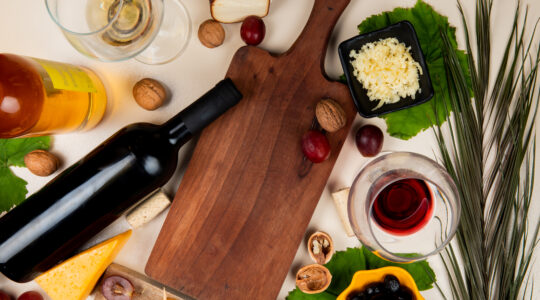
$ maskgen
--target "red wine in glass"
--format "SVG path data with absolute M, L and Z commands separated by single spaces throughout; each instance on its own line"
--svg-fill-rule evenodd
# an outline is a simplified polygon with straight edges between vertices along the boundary
M 383 230 L 391 234 L 400 236 L 409 235 L 418 231 L 428 223 L 433 213 L 433 200 L 431 191 L 425 181 L 412 178 L 395 181 L 387 186 L 377 195 L 372 208 L 372 214 L 375 221 Z

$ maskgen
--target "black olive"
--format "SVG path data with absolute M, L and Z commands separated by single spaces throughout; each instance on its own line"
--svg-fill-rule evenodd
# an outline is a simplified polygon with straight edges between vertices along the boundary
M 362 292 L 355 294 L 351 297 L 350 295 L 348 299 L 349 300 L 364 300 L 366 299 L 364 293 Z
M 374 283 L 367 286 L 365 291 L 366 297 L 366 299 L 386 299 L 384 298 L 380 298 L 381 296 L 385 294 L 384 291 L 384 284 L 382 283 Z
M 370 297 L 369 300 L 393 300 L 397 299 L 396 296 L 388 294 L 382 293 L 378 293 L 380 294 L 376 294 Z
M 383 283 L 379 283 L 375 285 L 374 290 L 375 294 L 383 293 L 384 291 L 384 285 Z
M 382 292 L 383 292 L 384 288 L 384 284 L 380 283 L 374 283 L 369 286 L 367 286 L 371 288 L 371 294 L 378 294 Z
M 395 276 L 391 275 L 387 275 L 384 279 L 384 287 L 386 291 L 393 293 L 397 292 L 400 288 L 400 284 L 398 279 Z
M 365 294 L 369 296 L 373 295 L 379 292 L 377 286 L 377 284 L 371 284 L 367 286 L 365 290 Z
M 397 300 L 412 300 L 413 298 L 413 296 L 411 292 L 407 289 L 403 287 L 394 294 L 397 295 Z

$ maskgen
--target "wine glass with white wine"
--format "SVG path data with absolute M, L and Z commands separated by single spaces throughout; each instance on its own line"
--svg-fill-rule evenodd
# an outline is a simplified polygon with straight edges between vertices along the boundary
M 71 44 L 80 52 L 89 57 L 104 61 L 117 61 L 124 60 L 134 57 L 139 61 L 149 64 L 158 64 L 165 63 L 177 57 L 185 48 L 189 40 L 191 29 L 191 22 L 188 12 L 180 0 L 45 0 L 48 12 Z

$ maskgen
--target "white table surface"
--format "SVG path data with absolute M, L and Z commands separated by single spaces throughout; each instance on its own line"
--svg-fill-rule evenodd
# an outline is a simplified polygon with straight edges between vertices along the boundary
M 189 11 L 193 25 L 191 40 L 184 54 L 168 64 L 156 66 L 150 66 L 131 60 L 115 63 L 103 63 L 86 58 L 72 48 L 48 15 L 43 1 L 29 0 L 1 0 L 0 5 L 0 52 L 5 52 L 89 66 L 99 74 L 106 85 L 109 97 L 108 111 L 102 122 L 90 132 L 55 135 L 51 151 L 58 155 L 63 163 L 62 170 L 75 162 L 123 126 L 140 121 L 162 123 L 195 100 L 222 79 L 236 50 L 244 45 L 239 34 L 240 24 L 225 24 L 226 38 L 224 44 L 218 48 L 210 49 L 203 47 L 198 40 L 196 32 L 199 24 L 210 17 L 208 1 L 194 0 L 183 0 Z M 329 193 L 349 185 L 365 160 L 358 152 L 354 144 L 354 131 L 362 124 L 375 124 L 385 130 L 383 119 L 365 119 L 357 117 L 309 225 L 308 231 L 316 229 L 326 231 L 334 238 L 336 250 L 359 246 L 358 240 L 345 236 Z M 264 18 L 267 30 L 265 38 L 260 47 L 274 53 L 281 53 L 289 48 L 301 31 L 309 16 L 314 0 L 272 0 L 269 16 Z M 336 78 L 342 73 L 336 50 L 339 42 L 357 34 L 356 26 L 368 16 L 392 9 L 397 6 L 413 6 L 416 0 L 352 0 L 340 19 L 331 38 L 325 63 L 327 72 L 332 78 Z M 162 214 L 142 228 L 136 230 L 115 261 L 142 272 L 166 215 Z M 145 111 L 136 104 L 131 95 L 131 89 L 134 83 L 144 77 L 152 77 L 165 83 L 172 92 L 172 100 L 163 107 L 153 112 Z M 495 0 L 493 16 L 493 52 L 494 61 L 500 57 L 511 24 L 515 1 Z M 406 142 L 386 135 L 383 150 L 413 151 L 433 158 L 436 145 L 432 132 L 428 130 Z M 457 27 L 458 41 L 463 49 L 462 28 L 455 0 L 427 0 L 439 12 L 448 16 L 450 23 Z M 311 263 L 305 244 L 301 244 L 278 297 L 283 300 L 288 292 L 294 288 L 294 273 L 299 266 Z M 179 170 L 165 187 L 166 192 L 172 197 L 176 191 L 187 163 L 186 154 L 193 147 L 186 146 L 179 153 Z M 13 168 L 15 173 L 27 181 L 29 193 L 33 193 L 59 173 L 43 178 L 31 175 L 25 168 Z M 19 284 L 11 282 L 0 274 L 0 288 L 16 295 L 30 289 L 40 289 L 35 283 Z M 449 287 L 442 264 L 437 257 L 429 260 L 438 278 L 438 282 L 448 296 Z M 530 20 L 536 20 L 540 15 L 540 0 L 524 0 L 530 7 Z M 475 0 L 462 0 L 472 24 Z M 436 288 L 422 293 L 426 299 L 443 299 Z M 538 216 L 540 190 L 536 189 L 532 215 Z M 537 279 L 540 275 L 540 266 L 538 262 L 532 271 Z M 540 282 L 535 285 L 536 295 L 540 296 Z M 530 29 L 534 22 L 529 22 Z

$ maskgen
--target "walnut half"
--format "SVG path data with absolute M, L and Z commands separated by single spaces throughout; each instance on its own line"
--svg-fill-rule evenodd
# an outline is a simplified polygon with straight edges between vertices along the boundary
M 333 243 L 331 237 L 327 234 L 323 232 L 314 232 L 310 237 L 308 241 L 308 251 L 312 259 L 317 263 L 322 265 L 327 263 L 331 258 L 333 254 L 334 250 Z
M 330 284 L 332 277 L 329 270 L 325 267 L 321 265 L 317 264 L 314 264 L 302 267 L 297 273 L 296 278 L 296 284 L 301 291 L 308 294 L 313 294 L 322 292 L 327 289 Z

